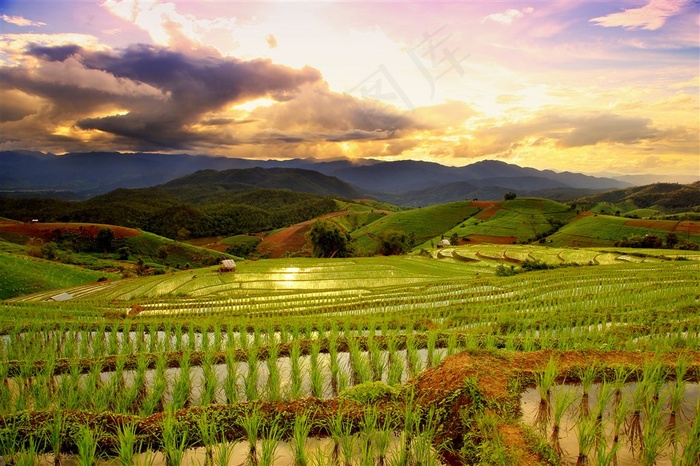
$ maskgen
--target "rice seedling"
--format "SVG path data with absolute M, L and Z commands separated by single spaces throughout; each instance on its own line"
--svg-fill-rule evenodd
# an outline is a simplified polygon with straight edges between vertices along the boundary
M 122 466 L 130 466 L 135 463 L 136 453 L 141 447 L 137 444 L 136 423 L 126 423 L 121 425 L 117 429 L 117 457 L 118 463 Z
M 239 400 L 238 389 L 238 368 L 239 364 L 234 349 L 229 348 L 226 353 L 225 357 L 226 371 L 226 375 L 224 379 L 223 386 L 226 402 L 230 404 Z
M 11 463 L 17 466 L 35 466 L 39 461 L 39 442 L 36 441 L 32 435 L 23 444 L 19 451 L 13 456 L 14 463 Z M 86 464 L 81 461 L 78 462 L 81 465 Z
M 277 363 L 279 348 L 277 341 L 273 341 L 268 347 L 268 354 L 266 362 L 268 371 L 267 388 L 267 395 L 269 400 L 274 401 L 279 401 L 282 399 L 281 378 L 280 371 Z
M 168 381 L 166 375 L 167 362 L 164 354 L 160 354 L 156 361 L 156 369 L 153 378 L 153 386 L 150 392 L 143 397 L 140 404 L 140 410 L 142 415 L 149 415 L 155 412 L 163 411 L 164 403 L 164 398 L 167 388 Z
M 397 385 L 401 383 L 404 370 L 403 358 L 401 358 L 397 349 L 398 344 L 395 337 L 388 340 L 387 355 L 388 353 L 388 360 L 387 383 L 390 385 Z
M 687 437 L 683 450 L 683 452 L 679 459 L 678 464 L 681 466 L 691 466 L 700 464 L 700 402 L 697 402 L 695 409 L 695 413 L 692 425 Z
M 643 466 L 651 466 L 656 464 L 661 455 L 662 451 L 666 444 L 667 440 L 666 436 L 667 432 L 664 428 L 662 418 L 663 413 L 662 404 L 657 402 L 649 404 L 645 410 L 645 420 L 642 434 L 641 445 L 640 460 Z
M 248 348 L 247 355 L 247 367 L 248 371 L 244 381 L 244 392 L 248 401 L 253 401 L 259 398 L 258 384 L 259 378 L 258 351 L 258 347 L 253 344 Z
M 179 466 L 182 462 L 187 444 L 187 430 L 180 427 L 173 412 L 168 411 L 164 417 L 161 424 L 162 432 L 162 445 L 166 466 Z
M 203 379 L 203 385 L 201 391 L 200 400 L 199 404 L 203 407 L 216 402 L 216 396 L 218 385 L 218 380 L 213 362 L 213 356 L 211 352 L 205 352 L 201 367 Z
M 259 466 L 259 460 L 257 452 L 257 443 L 260 437 L 261 431 L 263 424 L 263 419 L 256 407 L 252 411 L 242 417 L 240 421 L 241 425 L 245 432 L 247 440 L 249 444 L 248 457 L 248 463 L 252 466 Z
M 292 435 L 292 443 L 294 458 L 294 466 L 308 466 L 309 461 L 306 449 L 306 442 L 312 427 L 312 423 L 307 413 L 304 413 L 295 417 Z
M 559 458 L 562 458 L 564 453 L 560 443 L 560 432 L 562 419 L 566 413 L 576 400 L 576 395 L 572 390 L 564 389 L 554 391 L 551 411 L 553 424 L 550 439 L 550 443 L 554 451 Z
M 97 450 L 97 440 L 93 431 L 89 426 L 84 425 L 80 427 L 76 440 L 76 444 L 78 452 L 78 466 L 92 466 L 96 464 L 98 459 Z
M 282 430 L 277 420 L 274 420 L 265 428 L 260 440 L 261 445 L 260 452 L 260 460 L 259 462 L 260 466 L 273 466 L 277 458 L 277 450 L 282 437 Z
M 540 400 L 535 418 L 536 425 L 544 432 L 549 424 L 551 417 L 551 393 L 557 374 L 557 361 L 551 357 L 545 369 L 534 374 L 538 392 L 540 395 Z
M 291 373 L 290 374 L 290 396 L 293 400 L 302 396 L 302 377 L 301 354 L 301 349 L 299 341 L 295 339 L 292 343 L 290 354 Z
M 388 418 L 384 417 L 379 423 L 378 429 L 374 432 L 374 446 L 377 457 L 376 466 L 387 466 L 387 458 L 391 442 L 394 437 L 393 429 L 391 429 Z
M 171 409 L 176 411 L 190 406 L 190 402 L 192 383 L 190 369 L 190 352 L 184 351 L 179 361 L 179 367 L 178 374 L 175 379 L 172 395 Z
M 219 432 L 220 430 L 218 425 L 214 420 L 210 418 L 206 411 L 202 411 L 201 414 L 197 420 L 197 430 L 201 441 L 205 449 L 205 466 L 212 466 L 214 462 L 214 445 L 219 441 Z
M 591 388 L 598 372 L 598 369 L 595 364 L 587 366 L 579 371 L 579 376 L 581 383 L 582 390 L 583 390 L 579 406 L 580 417 L 588 417 L 590 410 L 589 401 Z
M 214 456 L 215 462 L 213 463 L 217 466 L 228 466 L 233 454 L 233 451 L 236 445 L 237 441 L 229 442 L 226 438 L 224 434 L 221 434 L 218 443 L 214 447 Z
M 581 466 L 589 464 L 589 459 L 591 455 L 591 452 L 597 441 L 597 430 L 594 418 L 590 417 L 580 417 L 576 425 L 576 431 L 578 446 L 578 454 L 576 462 L 576 466 Z
M 320 343 L 318 340 L 314 340 L 311 345 L 310 360 L 310 376 L 311 392 L 312 396 L 319 398 L 323 397 L 323 373 L 320 364 L 319 353 L 320 355 Z

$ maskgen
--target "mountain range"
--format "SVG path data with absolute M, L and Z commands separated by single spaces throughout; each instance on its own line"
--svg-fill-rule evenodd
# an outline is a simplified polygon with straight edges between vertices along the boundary
M 187 177 L 187 185 L 198 179 L 211 180 L 213 171 L 238 169 L 244 171 L 228 173 L 226 182 L 261 188 L 284 188 L 326 195 L 349 197 L 370 197 L 406 206 L 425 205 L 468 198 L 502 199 L 504 192 L 513 191 L 522 196 L 544 196 L 556 199 L 571 199 L 583 195 L 612 189 L 630 187 L 631 183 L 608 177 L 597 177 L 576 173 L 533 169 L 498 161 L 484 161 L 461 167 L 451 167 L 432 162 L 364 160 L 361 164 L 348 160 L 322 161 L 311 159 L 273 160 L 255 160 L 180 154 L 176 155 L 145 153 L 94 152 L 57 155 L 26 151 L 0 151 L 0 195 L 8 197 L 50 197 L 84 199 L 120 188 L 137 188 L 176 183 L 177 178 Z M 253 168 L 278 169 L 302 169 L 295 174 L 299 177 L 298 186 L 289 186 L 289 177 L 285 173 L 285 186 L 263 185 L 255 181 L 260 172 Z M 338 180 L 325 180 L 318 186 L 308 173 L 308 169 Z M 261 178 L 266 183 L 275 178 L 272 172 Z

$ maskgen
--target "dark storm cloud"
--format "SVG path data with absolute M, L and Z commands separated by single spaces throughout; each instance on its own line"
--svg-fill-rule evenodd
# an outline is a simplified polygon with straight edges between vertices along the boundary
M 212 54 L 204 55 L 199 51 L 185 53 L 148 45 L 135 45 L 124 49 L 106 52 L 88 50 L 75 46 L 47 47 L 32 46 L 27 53 L 40 61 L 40 66 L 29 70 L 21 67 L 0 71 L 5 88 L 16 89 L 45 99 L 52 104 L 50 112 L 58 119 L 71 119 L 80 129 L 95 129 L 128 139 L 137 146 L 142 141 L 146 147 L 184 148 L 207 137 L 206 133 L 191 130 L 190 126 L 202 120 L 210 120 L 204 116 L 231 104 L 261 97 L 287 99 L 292 97 L 301 85 L 319 81 L 322 77 L 317 70 L 310 67 L 294 69 L 262 59 L 246 61 Z M 87 116 L 108 108 L 119 109 L 120 114 L 101 117 Z

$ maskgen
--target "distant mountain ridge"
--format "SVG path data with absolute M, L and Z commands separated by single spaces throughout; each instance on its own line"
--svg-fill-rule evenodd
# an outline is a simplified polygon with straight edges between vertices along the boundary
M 237 159 L 199 155 L 102 152 L 68 154 L 61 156 L 25 151 L 0 152 L 0 194 L 18 196 L 21 191 L 26 191 L 25 198 L 39 191 L 52 191 L 45 197 L 68 197 L 87 198 L 121 188 L 138 188 L 162 185 L 203 170 L 221 170 L 264 168 L 311 170 L 347 183 L 351 187 L 335 188 L 347 190 L 345 194 L 330 192 L 323 185 L 309 192 L 322 195 L 367 196 L 408 205 L 425 205 L 436 201 L 447 202 L 472 197 L 497 199 L 505 191 L 515 191 L 520 195 L 534 195 L 543 190 L 558 190 L 561 196 L 572 198 L 593 192 L 633 186 L 623 181 L 568 172 L 559 173 L 551 170 L 538 170 L 498 161 L 483 161 L 462 167 L 449 167 L 437 163 L 410 160 L 386 162 L 374 160 L 355 162 L 349 160 L 321 161 L 313 159 L 269 160 Z M 251 182 L 256 172 L 252 170 L 236 181 L 258 188 L 276 188 L 282 186 L 256 184 Z M 313 183 L 300 172 L 296 172 L 302 179 L 299 183 L 309 189 Z M 452 183 L 461 183 L 462 188 L 456 190 Z M 297 189 L 286 182 L 286 189 Z M 466 189 L 467 183 L 475 189 Z

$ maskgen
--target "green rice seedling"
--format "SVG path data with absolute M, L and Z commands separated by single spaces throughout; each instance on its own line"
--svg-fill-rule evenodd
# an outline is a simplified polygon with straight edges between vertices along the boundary
M 548 363 L 544 370 L 535 373 L 534 375 L 540 397 L 540 401 L 535 418 L 536 425 L 544 432 L 549 424 L 551 417 L 551 394 L 557 374 L 557 361 L 551 357 Z
M 435 366 L 440 362 L 436 360 L 435 350 L 436 350 L 437 335 L 438 337 L 437 332 L 432 330 L 427 333 L 427 367 L 429 368 Z
M 138 450 L 136 429 L 137 425 L 136 423 L 125 423 L 117 427 L 116 437 L 117 435 L 117 457 L 118 463 L 122 466 L 130 466 L 134 464 L 137 450 Z
M 146 378 L 146 372 L 148 368 L 148 361 L 145 354 L 139 354 L 137 357 L 137 365 L 134 377 L 133 383 L 120 392 L 120 396 L 116 400 L 116 411 L 122 413 L 138 413 L 141 405 L 147 395 L 145 382 Z
M 233 453 L 233 451 L 237 443 L 236 441 L 228 442 L 224 434 L 221 434 L 218 443 L 214 447 L 214 457 L 216 466 L 228 466 L 228 465 Z
M 76 444 L 78 452 L 78 462 L 79 466 L 92 466 L 96 464 L 98 459 L 97 450 L 97 440 L 95 434 L 90 427 L 85 425 L 80 427 L 76 440 Z
M 372 372 L 366 356 L 362 354 L 359 344 L 355 339 L 348 340 L 350 361 L 352 370 L 351 373 L 351 384 L 354 385 L 372 381 Z
M 190 324 L 187 329 L 188 342 L 187 349 L 191 351 L 195 351 L 197 349 L 196 346 L 196 334 L 194 326 Z
M 218 352 L 222 350 L 222 332 L 220 324 L 217 322 L 215 322 L 213 328 L 214 335 L 212 351 Z
M 608 405 L 613 397 L 614 395 L 614 389 L 612 385 L 604 381 L 600 385 L 597 398 L 595 402 L 593 415 L 599 438 L 604 438 L 604 427 L 603 422 Z
M 611 448 L 607 450 L 607 445 L 605 441 L 599 440 L 597 444 L 596 451 L 596 460 L 597 466 L 606 466 L 617 465 L 618 460 L 617 457 L 618 452 L 621 447 L 620 443 L 613 444 Z
M 251 412 L 243 416 L 240 422 L 242 427 L 245 431 L 247 440 L 249 444 L 248 459 L 248 463 L 252 466 L 258 466 L 259 462 L 257 451 L 257 443 L 260 437 L 262 427 L 263 423 L 263 419 L 256 407 Z
M 393 431 L 390 427 L 388 419 L 384 418 L 379 424 L 378 428 L 374 434 L 374 445 L 377 458 L 376 466 L 387 466 L 387 457 L 393 436 Z
M 367 355 L 369 362 L 371 372 L 371 376 L 373 381 L 381 381 L 385 366 L 383 359 L 382 354 L 376 341 L 374 337 L 367 338 L 367 344 L 368 348 Z
M 282 437 L 282 430 L 277 420 L 275 420 L 265 429 L 263 434 L 261 437 L 260 466 L 273 466 L 277 458 L 277 450 Z
M 589 460 L 591 452 L 597 441 L 597 431 L 594 418 L 589 417 L 580 417 L 576 425 L 576 430 L 579 452 L 577 457 L 576 466 L 581 466 L 589 464 Z
M 12 420 L 14 421 L 7 422 L 4 429 L 0 430 L 0 456 L 4 459 L 6 464 L 15 464 L 17 455 L 20 453 L 19 448 L 21 444 L 20 431 L 16 423 L 18 421 Z
M 298 339 L 294 339 L 292 343 L 290 354 L 290 362 L 291 366 L 290 377 L 290 386 L 291 390 L 290 395 L 293 400 L 302 396 L 302 378 L 301 355 L 301 347 Z
M 387 381 L 388 385 L 396 385 L 400 384 L 402 379 L 404 368 L 403 358 L 400 357 L 397 348 L 398 343 L 395 338 L 390 338 L 388 341 L 388 346 L 387 350 L 388 356 L 388 364 Z
M 176 351 L 182 351 L 183 349 L 183 324 L 179 322 L 175 325 L 174 332 L 175 342 L 174 346 Z
M 374 444 L 374 438 L 377 427 L 378 419 L 378 414 L 376 408 L 370 407 L 365 410 L 360 427 L 360 465 L 372 465 L 375 451 Z
M 218 442 L 219 436 L 219 427 L 217 423 L 208 416 L 207 412 L 203 410 L 197 420 L 197 428 L 200 439 L 205 449 L 205 466 L 212 466 L 214 457 L 214 445 Z
M 10 409 L 12 397 L 9 385 L 9 380 L 7 376 L 9 369 L 9 364 L 5 361 L 0 361 L 0 414 L 9 414 L 11 410 Z
M 279 346 L 275 340 L 268 347 L 268 356 L 266 361 L 268 370 L 267 389 L 268 398 L 272 401 L 280 401 L 282 397 L 281 378 L 280 371 L 277 363 L 279 348 Z
M 675 382 L 670 392 L 668 405 L 669 415 L 669 419 L 666 430 L 671 434 L 670 440 L 675 450 L 677 444 L 677 418 L 682 408 L 683 398 L 684 400 L 687 385 L 685 379 L 688 368 L 688 361 L 686 355 L 682 355 L 678 358 L 675 370 Z
M 643 409 L 648 391 L 648 388 L 643 379 L 637 385 L 632 393 L 632 397 L 631 414 L 625 425 L 625 433 L 628 439 L 630 449 L 634 455 L 635 450 L 641 449 L 642 445 L 643 434 L 641 418 Z
M 662 418 L 663 413 L 662 404 L 657 402 L 648 404 L 645 410 L 645 419 L 641 443 L 642 445 L 640 457 L 642 465 L 647 466 L 652 466 L 656 464 L 667 442 L 666 434 L 667 432 L 664 428 Z
M 66 427 L 62 411 L 58 410 L 53 413 L 52 420 L 48 424 L 46 428 L 44 442 L 50 449 L 53 455 L 53 462 L 54 466 L 60 466 L 62 463 L 62 448 Z
M 166 375 L 167 361 L 164 354 L 159 354 L 159 355 L 156 361 L 156 368 L 153 380 L 153 386 L 150 393 L 145 394 L 140 404 L 140 410 L 142 415 L 149 415 L 155 412 L 159 412 L 163 410 L 163 398 L 167 389 L 167 379 Z M 141 386 L 145 387 L 145 384 Z
M 700 464 L 700 402 L 697 402 L 695 409 L 695 414 L 691 428 L 689 432 L 684 446 L 683 451 L 678 463 L 681 466 L 692 466 Z
M 226 375 L 223 387 L 227 403 L 233 403 L 239 400 L 238 389 L 238 369 L 239 363 L 236 357 L 235 349 L 228 349 L 225 356 L 226 370 Z
M 423 369 L 415 340 L 412 334 L 409 334 L 406 339 L 407 363 L 410 377 L 414 377 L 418 375 Z
M 448 335 L 447 350 L 447 355 L 452 355 L 456 353 L 458 344 L 457 338 L 457 334 L 454 332 L 450 332 L 449 337 Z
M 578 375 L 580 379 L 582 390 L 583 390 L 579 406 L 579 415 L 583 417 L 589 416 L 590 410 L 589 402 L 591 389 L 594 381 L 598 373 L 598 369 L 595 364 L 591 364 L 582 369 L 580 369 Z
M 320 343 L 318 340 L 314 340 L 311 345 L 310 360 L 310 379 L 312 396 L 319 398 L 323 397 L 323 375 L 319 357 L 320 351 Z
M 168 411 L 163 418 L 161 426 L 162 428 L 162 445 L 166 466 L 179 466 L 182 462 L 187 444 L 187 430 L 180 427 L 178 422 L 175 417 L 173 412 Z
M 295 416 L 292 437 L 292 444 L 294 455 L 294 466 L 308 466 L 309 461 L 306 449 L 306 442 L 312 427 L 312 423 L 307 413 Z
M 352 431 L 352 424 L 346 419 L 342 413 L 337 413 L 329 419 L 327 427 L 333 441 L 333 448 L 331 454 L 332 464 L 340 464 L 341 453 L 343 453 L 345 460 L 345 466 L 349 465 L 352 459 L 353 442 Z
M 39 442 L 35 440 L 33 436 L 30 436 L 23 444 L 21 448 L 13 458 L 14 462 L 13 464 L 17 466 L 34 466 L 39 463 Z M 81 465 L 85 463 L 80 462 Z
M 550 437 L 550 444 L 558 457 L 562 459 L 564 452 L 560 443 L 560 436 L 561 422 L 565 413 L 566 413 L 576 400 L 576 394 L 570 390 L 556 390 L 552 398 L 552 411 L 551 409 L 553 425 Z
M 243 326 L 242 325 L 239 329 L 239 347 L 244 350 L 247 350 L 249 345 L 249 340 L 247 331 L 245 327 Z
M 172 410 L 176 411 L 190 406 L 190 401 L 192 385 L 190 370 L 190 352 L 184 351 L 179 361 L 179 373 L 175 380 L 173 388 L 171 407 Z

